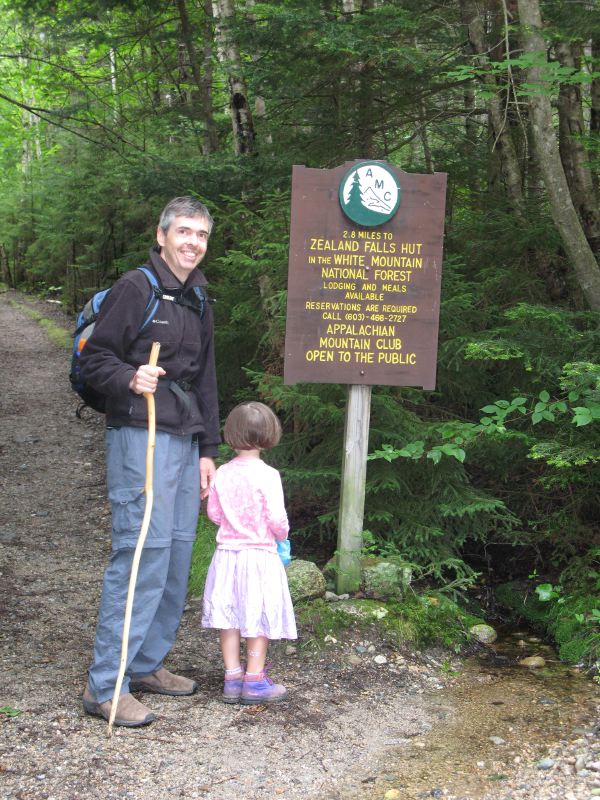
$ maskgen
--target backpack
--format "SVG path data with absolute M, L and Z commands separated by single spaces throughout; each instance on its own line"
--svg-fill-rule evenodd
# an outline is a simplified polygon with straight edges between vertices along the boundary
M 76 328 L 73 335 L 73 342 L 70 373 L 69 377 L 72 389 L 79 395 L 82 401 L 76 412 L 77 416 L 81 418 L 81 411 L 83 407 L 88 406 L 100 413 L 105 413 L 106 396 L 87 384 L 81 373 L 80 356 L 87 341 L 93 332 L 102 304 L 110 292 L 112 286 L 94 294 L 87 302 L 76 318 Z M 168 300 L 192 308 L 197 311 L 202 319 L 205 313 L 206 297 L 202 288 L 198 286 L 193 288 L 198 302 L 194 305 L 166 293 L 155 274 L 146 266 L 136 268 L 144 273 L 150 284 L 151 290 L 144 314 L 144 318 L 140 328 L 140 332 L 150 323 L 156 312 L 160 300 Z

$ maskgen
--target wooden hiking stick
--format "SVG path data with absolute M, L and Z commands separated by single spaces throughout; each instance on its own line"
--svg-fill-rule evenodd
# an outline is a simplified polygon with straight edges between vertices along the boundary
M 122 638 L 122 644 L 120 665 L 112 702 L 108 725 L 108 736 L 112 736 L 112 729 L 116 715 L 117 707 L 127 662 L 129 634 L 137 574 L 143 546 L 148 532 L 153 502 L 153 475 L 156 419 L 154 394 L 145 392 L 144 396 L 147 402 L 148 418 L 148 441 L 146 455 L 146 471 L 144 492 L 146 496 L 144 514 L 140 533 L 135 550 L 131 570 L 126 604 Z M 149 366 L 157 366 L 160 347 L 160 342 L 153 342 L 149 359 Z

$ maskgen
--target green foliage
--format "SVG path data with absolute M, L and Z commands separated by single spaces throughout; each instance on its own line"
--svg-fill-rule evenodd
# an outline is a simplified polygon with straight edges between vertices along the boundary
M 216 547 L 215 537 L 216 533 L 216 527 L 203 513 L 199 520 L 196 539 L 194 543 L 192 555 L 192 560 L 188 585 L 188 590 L 192 596 L 197 597 L 202 595 L 209 566 Z
M 505 77 L 512 71 L 525 71 L 535 66 L 542 70 L 543 81 L 535 83 L 521 82 L 516 88 L 517 94 L 521 97 L 527 97 L 533 95 L 547 95 L 552 96 L 560 86 L 569 85 L 589 85 L 600 76 L 600 71 L 594 70 L 588 72 L 565 66 L 556 61 L 549 61 L 545 54 L 540 52 L 524 53 L 517 57 L 506 58 L 500 61 L 491 61 L 483 67 L 478 67 L 471 65 L 460 65 L 447 72 L 445 76 L 461 81 L 471 78 L 479 78 L 490 73 L 495 76 Z M 485 97 L 485 91 L 480 92 Z M 497 91 L 501 91 L 499 85 Z
M 415 430 L 425 436 L 396 449 L 387 444 L 371 454 L 367 482 L 367 510 L 365 516 L 369 527 L 385 545 L 392 541 L 406 560 L 419 564 L 424 571 L 438 581 L 474 575 L 461 556 L 468 542 L 484 542 L 488 537 L 510 529 L 517 522 L 503 502 L 472 485 L 462 464 L 465 452 L 458 441 L 435 444 L 443 426 L 423 423 L 410 412 L 405 411 L 406 428 L 398 424 L 393 432 L 373 425 L 371 440 L 404 440 L 405 432 L 414 437 Z M 399 418 L 399 410 L 389 403 L 389 398 L 383 395 L 373 402 L 374 415 L 376 410 L 390 414 L 390 420 Z
M 462 351 L 463 359 L 478 361 L 479 371 L 464 372 L 463 384 L 471 389 L 466 412 L 472 420 L 439 421 L 428 425 L 429 438 L 412 435 L 400 438 L 400 446 L 386 442 L 370 456 L 384 460 L 462 458 L 476 485 L 495 486 L 511 515 L 511 522 L 492 534 L 494 541 L 535 548 L 536 555 L 556 566 L 564 565 L 579 552 L 584 553 L 589 546 L 590 528 L 597 531 L 597 515 L 591 498 L 598 483 L 599 428 L 592 424 L 598 415 L 599 387 L 599 366 L 581 358 L 598 352 L 598 315 L 520 303 L 505 310 L 493 326 L 489 320 L 484 336 L 475 335 Z M 483 382 L 493 366 L 495 398 L 504 385 L 511 400 L 501 398 L 472 409 L 472 398 L 490 393 Z M 476 288 L 472 286 L 469 301 L 478 305 Z M 447 347 L 442 357 L 449 356 L 459 364 L 459 358 Z M 510 481 L 510 495 L 500 487 Z M 450 269 L 465 270 L 458 261 Z M 457 396 L 450 386 L 448 393 Z
M 220 391 L 225 400 L 223 409 L 224 413 L 242 397 L 252 370 L 259 369 L 278 375 L 282 369 L 281 355 L 285 332 L 287 249 L 290 198 L 288 192 L 274 191 L 265 194 L 258 199 L 238 200 L 232 197 L 222 197 L 220 205 L 215 210 L 215 215 L 225 221 L 228 231 L 235 231 L 235 244 L 213 260 L 210 272 L 215 284 L 217 337 L 217 363 L 227 363 L 228 368 L 220 373 Z
M 5 716 L 11 718 L 17 717 L 23 713 L 23 711 L 12 707 L 8 705 L 4 705 L 6 706 L 0 707 L 0 714 Z
M 577 570 L 565 570 L 561 576 L 561 584 L 512 582 L 498 587 L 496 594 L 499 603 L 512 611 L 516 618 L 523 618 L 555 642 L 561 660 L 573 663 L 583 663 L 597 671 L 600 667 L 600 603 L 597 598 L 600 587 L 600 551 L 595 547 L 584 565 L 580 564 Z M 581 581 L 582 574 L 586 577 Z M 538 578 L 535 573 L 532 578 Z
M 547 583 L 545 584 L 540 584 L 534 588 L 538 597 L 541 602 L 546 602 L 557 599 L 561 597 L 561 587 L 557 586 L 557 587 L 552 586 L 552 584 Z

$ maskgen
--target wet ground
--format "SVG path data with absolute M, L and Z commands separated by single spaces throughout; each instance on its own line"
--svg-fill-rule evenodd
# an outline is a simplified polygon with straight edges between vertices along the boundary
M 420 800 L 431 797 L 465 800 L 472 798 L 527 798 L 556 797 L 562 800 L 585 799 L 600 795 L 600 771 L 585 769 L 591 762 L 600 768 L 599 687 L 581 672 L 560 662 L 551 648 L 526 631 L 503 631 L 498 641 L 460 665 L 455 685 L 446 688 L 437 702 L 433 701 L 432 728 L 426 736 L 402 742 L 390 750 L 387 768 L 373 784 L 354 797 L 361 800 Z M 546 663 L 543 668 L 532 669 L 519 665 L 519 661 L 528 656 L 542 656 Z M 571 776 L 568 787 L 560 779 Z

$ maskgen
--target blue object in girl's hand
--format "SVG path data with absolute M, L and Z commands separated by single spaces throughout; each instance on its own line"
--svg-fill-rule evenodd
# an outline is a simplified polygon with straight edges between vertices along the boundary
M 277 540 L 277 548 L 278 554 L 284 566 L 286 566 L 290 563 L 291 559 L 291 545 L 289 539 L 284 540 Z

